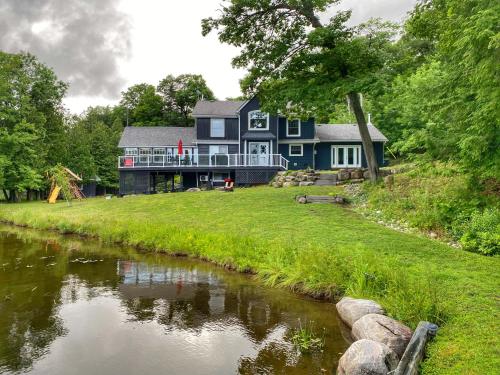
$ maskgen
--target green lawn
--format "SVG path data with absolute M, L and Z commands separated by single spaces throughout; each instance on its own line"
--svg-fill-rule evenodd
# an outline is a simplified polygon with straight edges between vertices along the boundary
M 63 202 L 53 205 L 42 203 L 0 204 L 0 219 L 37 228 L 54 228 L 62 231 L 94 235 L 108 241 L 119 241 L 153 250 L 188 254 L 246 271 L 253 271 L 266 283 L 318 295 L 333 296 L 345 294 L 376 299 L 387 309 L 389 314 L 413 327 L 422 319 L 432 320 L 442 326 L 437 338 L 429 349 L 429 357 L 423 365 L 423 374 L 494 374 L 500 368 L 498 340 L 499 258 L 486 257 L 451 248 L 441 243 L 411 234 L 400 233 L 368 221 L 348 210 L 330 205 L 298 205 L 293 199 L 298 193 L 318 194 L 330 192 L 336 188 L 317 187 L 278 189 L 261 188 L 237 189 L 234 193 L 212 192 L 167 194 L 110 199 L 97 198 L 74 203 L 69 207 Z

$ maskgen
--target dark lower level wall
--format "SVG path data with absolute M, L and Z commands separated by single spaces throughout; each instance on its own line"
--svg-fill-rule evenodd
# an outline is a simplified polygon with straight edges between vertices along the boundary
M 324 170 L 331 169 L 332 165 L 331 154 L 332 146 L 362 145 L 362 142 L 351 142 L 347 143 L 333 142 L 315 144 L 315 168 L 320 170 Z M 384 157 L 384 146 L 383 142 L 374 142 L 374 148 L 377 161 L 380 167 L 385 164 Z M 366 159 L 363 146 L 361 148 L 361 155 L 362 161 L 361 166 L 366 169 L 367 166 Z
M 277 172 L 279 168 L 251 168 L 231 169 L 230 168 L 218 170 L 214 169 L 210 170 L 184 171 L 120 171 L 120 188 L 119 192 L 121 195 L 140 194 L 148 194 L 162 191 L 167 185 L 170 192 L 172 186 L 171 182 L 174 175 L 182 175 L 182 189 L 205 186 L 212 187 L 224 185 L 223 177 L 229 177 L 235 180 L 236 185 L 244 185 L 265 184 L 270 182 Z M 200 176 L 206 176 L 208 181 L 201 181 Z M 165 181 L 169 181 L 165 186 Z
M 313 164 L 314 164 L 313 160 L 314 156 L 313 151 L 313 144 L 303 144 L 303 156 L 289 156 L 289 144 L 279 144 L 279 153 L 285 158 L 289 161 L 288 169 L 293 170 L 300 170 L 309 168 L 313 168 Z

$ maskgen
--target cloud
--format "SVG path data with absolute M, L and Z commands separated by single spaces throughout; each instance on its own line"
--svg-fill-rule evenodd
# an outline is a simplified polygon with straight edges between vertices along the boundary
M 16 53 L 20 51 L 26 51 L 35 55 L 42 61 L 54 69 L 59 78 L 70 84 L 69 95 L 93 95 L 115 99 L 126 82 L 119 72 L 120 61 L 130 57 L 130 28 L 128 16 L 119 9 L 119 0 L 1 0 L 0 5 L 0 49 L 7 52 Z
M 331 17 L 337 10 L 352 10 L 352 15 L 349 24 L 354 25 L 364 22 L 371 18 L 381 18 L 385 20 L 389 20 L 395 22 L 399 22 L 405 19 L 408 12 L 414 8 L 418 0 L 344 0 L 339 5 L 332 7 L 331 11 L 326 14 L 325 18 Z

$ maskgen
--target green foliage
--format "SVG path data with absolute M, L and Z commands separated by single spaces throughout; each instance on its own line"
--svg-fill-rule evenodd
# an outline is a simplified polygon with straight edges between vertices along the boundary
M 61 188 L 60 193 L 65 200 L 70 204 L 73 198 L 73 195 L 70 188 L 70 177 L 66 171 L 64 167 L 59 164 L 53 167 L 48 170 L 48 174 L 53 182 L 53 183 Z
M 483 179 L 497 178 L 500 167 L 500 128 L 498 120 L 500 112 L 498 104 L 500 100 L 498 65 L 500 53 L 499 33 L 500 15 L 500 4 L 494 1 L 462 0 L 427 0 L 419 3 L 406 23 L 404 37 L 397 43 L 398 57 L 394 62 L 382 89 L 373 93 L 375 121 L 395 144 L 394 149 L 404 156 L 428 160 L 452 161 L 466 168 L 470 173 Z M 401 58 L 408 55 L 407 51 L 414 51 L 415 59 Z
M 18 194 L 31 189 L 39 189 L 43 187 L 43 172 L 52 161 L 65 155 L 63 117 L 61 103 L 62 98 L 66 90 L 66 86 L 63 82 L 59 81 L 51 69 L 40 63 L 34 56 L 27 54 L 11 54 L 0 52 L 0 169 L 0 186 L 5 192 L 10 191 L 9 197 L 12 201 L 18 199 Z
M 299 327 L 292 329 L 291 336 L 291 340 L 295 348 L 303 354 L 310 353 L 314 351 L 321 351 L 324 347 L 325 341 L 324 336 L 325 332 L 323 330 L 322 336 L 317 335 L 314 329 L 314 322 L 310 321 L 306 321 L 303 326 L 301 319 L 298 319 Z
M 432 231 L 445 238 L 460 242 L 466 250 L 491 255 L 498 253 L 499 220 L 499 202 L 495 195 L 486 193 L 481 187 L 477 185 L 477 181 L 468 175 L 461 173 L 457 167 L 451 164 L 437 164 L 431 165 L 426 163 L 400 174 L 395 175 L 394 183 L 389 188 L 381 185 L 364 185 L 365 194 L 360 198 L 368 210 L 366 214 L 376 219 L 396 220 L 423 231 Z
M 489 208 L 482 212 L 478 211 L 473 212 L 465 223 L 460 226 L 460 232 L 464 232 L 460 238 L 460 242 L 466 250 L 478 252 L 485 255 L 500 255 L 500 210 L 497 208 Z
M 124 92 L 122 94 L 120 105 L 128 111 L 128 117 L 129 125 L 140 126 L 158 126 L 163 125 L 162 123 L 164 118 L 162 97 L 156 93 L 156 88 L 152 85 L 146 84 L 137 84 L 130 87 Z
M 207 100 L 214 100 L 215 96 L 207 85 L 205 80 L 201 75 L 187 74 L 183 74 L 178 76 L 169 75 L 160 81 L 157 89 L 163 99 L 165 111 L 168 123 L 183 126 L 194 125 L 194 120 L 191 116 L 192 111 L 197 101 L 202 99 Z

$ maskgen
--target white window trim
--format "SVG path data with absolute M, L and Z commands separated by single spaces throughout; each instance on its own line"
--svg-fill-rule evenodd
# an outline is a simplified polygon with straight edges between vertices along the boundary
M 248 130 L 251 131 L 264 131 L 269 130 L 269 113 L 266 113 L 259 110 L 248 111 Z M 266 128 L 252 128 L 250 127 L 251 121 L 251 114 L 257 112 L 266 114 Z
M 298 121 L 298 131 L 299 131 L 297 135 L 291 135 L 289 134 L 289 119 L 286 119 L 286 136 L 289 137 L 300 137 L 301 135 L 301 120 L 299 119 L 294 119 L 290 120 L 291 121 Z
M 225 136 L 225 119 L 223 118 L 211 118 L 210 121 L 210 137 L 213 138 L 224 138 Z M 224 133 L 220 136 L 214 136 L 212 133 L 212 125 L 214 120 L 217 120 L 222 121 L 223 126 L 222 129 L 222 133 Z
M 138 149 L 136 148 L 125 148 L 125 155 L 128 156 L 138 156 Z
M 303 144 L 289 144 L 289 151 L 288 153 L 290 157 L 299 157 L 303 156 Z M 291 151 L 292 147 L 297 147 L 295 146 L 300 146 L 301 150 L 300 154 L 292 154 Z
M 362 163 L 361 145 L 331 145 L 331 168 L 360 168 Z M 348 156 L 347 158 L 348 153 L 347 148 L 354 148 L 354 152 L 353 156 L 354 164 L 347 164 Z M 338 161 L 338 149 L 340 148 L 344 149 L 344 163 L 339 165 Z M 335 164 L 333 162 L 335 154 Z

